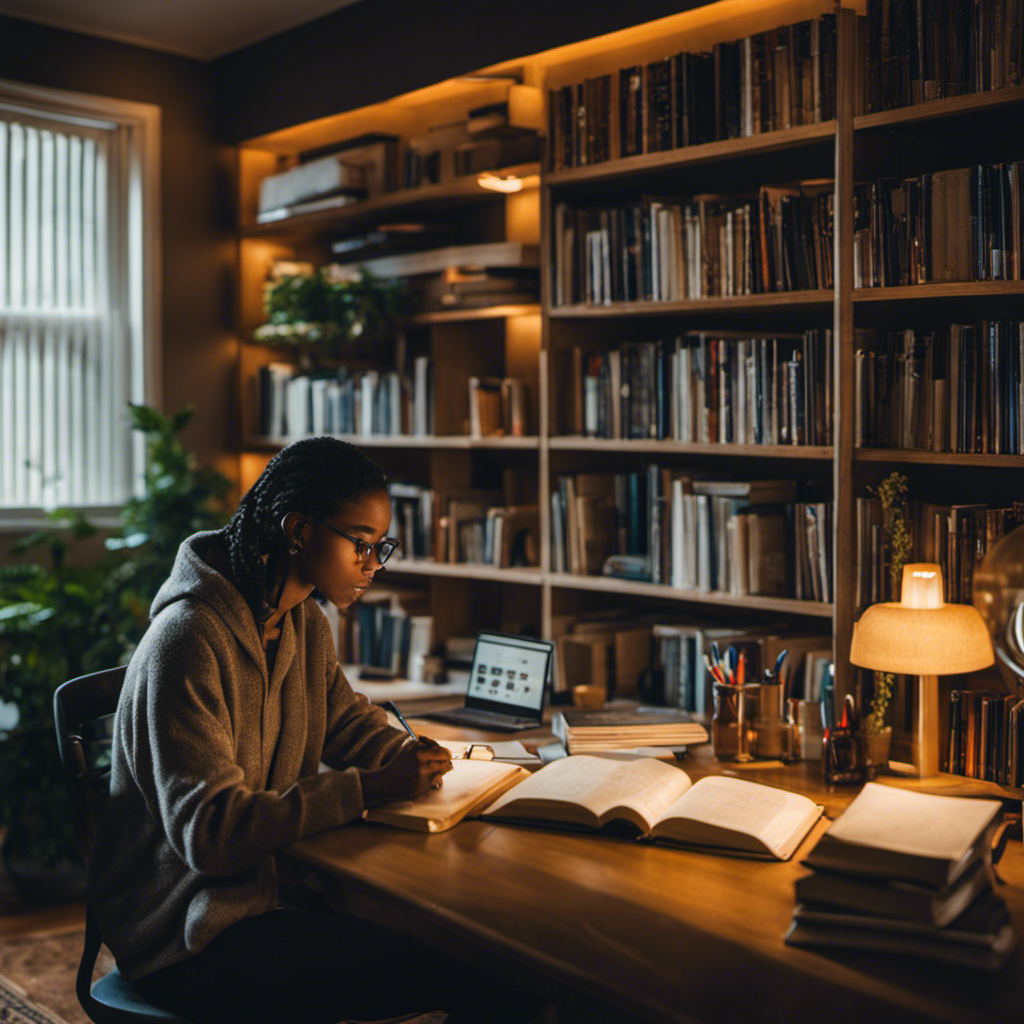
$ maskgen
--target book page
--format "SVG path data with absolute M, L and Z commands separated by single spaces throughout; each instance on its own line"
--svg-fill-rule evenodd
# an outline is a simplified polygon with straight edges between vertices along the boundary
M 444 775 L 441 789 L 428 789 L 411 800 L 395 801 L 365 811 L 365 819 L 423 831 L 437 832 L 447 829 L 467 815 L 488 804 L 496 793 L 502 793 L 519 779 L 529 778 L 529 773 L 521 767 L 497 762 L 458 759 L 452 761 L 452 771 Z
M 725 777 L 707 777 L 697 783 L 668 809 L 653 831 L 653 835 L 709 845 L 730 846 L 739 849 L 766 849 L 784 860 L 795 835 L 807 831 L 820 814 L 820 809 L 807 797 L 745 780 Z M 755 842 L 745 841 L 743 837 L 751 837 Z
M 500 798 L 486 811 L 487 815 L 528 816 L 546 807 L 550 813 L 537 814 L 548 820 L 562 820 L 599 826 L 619 816 L 632 821 L 645 832 L 690 785 L 689 777 L 679 769 L 653 759 L 629 761 L 586 755 L 573 755 L 549 764 Z M 587 813 L 586 820 L 570 813 L 573 807 L 583 808 Z M 565 819 L 558 818 L 560 810 L 565 812 Z M 627 808 L 632 814 L 619 814 Z
M 840 817 L 830 827 L 826 835 L 846 842 L 899 852 L 946 860 L 956 863 L 966 856 L 1001 806 L 999 801 L 939 796 L 868 783 Z

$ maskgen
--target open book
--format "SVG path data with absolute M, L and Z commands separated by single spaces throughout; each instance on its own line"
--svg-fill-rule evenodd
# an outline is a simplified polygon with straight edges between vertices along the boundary
M 441 788 L 427 790 L 413 799 L 388 803 L 366 810 L 363 817 L 367 820 L 425 832 L 439 832 L 446 831 L 465 817 L 474 815 L 487 806 L 497 797 L 529 775 L 527 770 L 516 765 L 487 760 L 455 759 L 452 763 L 452 771 L 444 775 Z
M 725 777 L 708 777 L 694 784 L 682 770 L 653 759 L 629 761 L 577 754 L 549 764 L 491 803 L 483 817 L 530 822 L 546 822 L 598 829 L 612 822 L 629 822 L 645 837 L 675 843 L 782 860 L 790 857 L 824 810 L 804 796 L 744 780 Z

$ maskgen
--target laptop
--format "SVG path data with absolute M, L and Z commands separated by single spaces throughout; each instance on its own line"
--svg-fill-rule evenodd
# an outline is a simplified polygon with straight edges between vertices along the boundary
M 553 649 L 552 642 L 485 632 L 478 635 L 464 706 L 457 709 L 419 714 L 419 718 L 495 731 L 512 732 L 541 726 L 547 684 L 550 677 Z

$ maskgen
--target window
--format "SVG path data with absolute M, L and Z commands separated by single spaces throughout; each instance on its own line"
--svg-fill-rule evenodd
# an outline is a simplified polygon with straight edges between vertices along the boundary
M 133 491 L 142 468 L 140 447 L 127 425 L 127 402 L 154 401 L 158 347 L 155 285 L 157 269 L 156 179 L 159 111 L 154 107 L 0 82 L 0 522 L 23 525 L 38 520 L 43 509 L 59 506 L 82 507 L 102 520 L 105 509 L 115 510 Z

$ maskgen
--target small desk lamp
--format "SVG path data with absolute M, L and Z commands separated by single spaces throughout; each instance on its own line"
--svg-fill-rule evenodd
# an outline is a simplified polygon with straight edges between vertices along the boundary
M 915 763 L 920 776 L 936 775 L 939 769 L 939 709 L 937 676 L 975 671 L 993 665 L 994 657 L 988 631 L 978 611 L 970 605 L 944 603 L 941 568 L 937 564 L 915 563 L 904 566 L 900 602 L 881 603 L 868 607 L 854 627 L 849 660 L 855 665 L 877 671 L 919 676 Z

